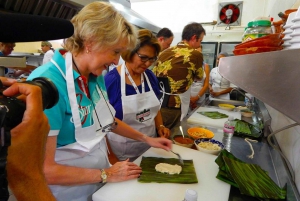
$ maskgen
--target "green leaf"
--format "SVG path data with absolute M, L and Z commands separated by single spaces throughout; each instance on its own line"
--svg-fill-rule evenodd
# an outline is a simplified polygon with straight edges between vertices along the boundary
M 138 180 L 139 182 L 144 183 L 156 182 L 159 183 L 181 183 L 185 184 L 198 183 L 198 181 L 194 167 L 193 162 L 193 160 L 184 160 L 184 165 L 182 166 L 177 158 L 167 158 L 147 157 L 142 157 L 142 160 L 140 166 L 142 169 L 142 173 Z M 179 174 L 170 175 L 168 174 L 158 172 L 155 170 L 155 166 L 159 163 L 164 163 L 181 165 L 182 167 L 182 172 Z
M 209 112 L 196 112 L 198 113 L 205 116 L 210 118 L 215 119 L 227 118 L 228 116 L 228 115 L 221 113 L 217 111 L 211 111 Z

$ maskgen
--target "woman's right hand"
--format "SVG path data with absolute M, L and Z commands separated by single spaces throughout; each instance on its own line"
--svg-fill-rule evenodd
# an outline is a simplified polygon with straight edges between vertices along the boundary
M 125 160 L 127 161 L 118 162 L 114 164 L 114 165 L 107 169 L 105 169 L 105 171 L 108 177 L 107 178 L 107 182 L 117 182 L 129 180 L 134 179 L 139 177 L 142 172 L 142 168 L 135 164 L 136 163 L 129 162 L 129 159 Z

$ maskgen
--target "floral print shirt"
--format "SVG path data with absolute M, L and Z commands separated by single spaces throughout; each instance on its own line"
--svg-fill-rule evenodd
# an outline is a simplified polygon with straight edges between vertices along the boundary
M 169 82 L 171 90 L 171 94 L 180 94 L 186 92 L 190 88 L 192 84 L 194 79 L 202 79 L 203 75 L 202 62 L 203 64 L 203 57 L 201 53 L 193 48 L 189 47 L 188 43 L 180 42 L 177 46 L 171 47 L 160 53 L 156 65 L 153 69 L 154 74 L 158 77 L 168 77 Z M 169 99 L 168 107 L 180 108 L 181 103 L 178 95 L 171 95 Z

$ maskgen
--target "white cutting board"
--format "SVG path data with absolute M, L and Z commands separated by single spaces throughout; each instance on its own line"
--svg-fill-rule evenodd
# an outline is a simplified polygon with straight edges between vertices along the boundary
M 216 178 L 218 171 L 218 166 L 215 162 L 216 156 L 205 153 L 192 149 L 183 147 L 173 144 L 172 150 L 175 152 L 180 153 L 184 160 L 192 159 L 194 164 L 195 169 L 198 180 L 198 183 L 194 184 L 185 184 L 163 183 L 139 183 L 137 179 L 115 183 L 108 183 L 93 194 L 92 199 L 94 201 L 181 201 L 184 197 L 186 189 L 193 189 L 197 191 L 198 195 L 198 201 L 228 201 L 230 188 L 230 185 Z M 153 157 L 176 158 L 176 156 L 170 152 L 156 148 L 151 148 L 142 155 L 148 157 Z M 141 160 L 141 156 L 133 162 L 140 165 Z
M 223 128 L 224 124 L 228 119 L 228 118 L 217 119 L 213 119 L 200 114 L 198 112 L 217 111 L 221 113 L 225 114 L 229 116 L 233 116 L 236 119 L 241 119 L 241 114 L 242 113 L 238 112 L 229 111 L 217 108 L 207 107 L 199 107 L 187 120 L 187 122 L 192 123 L 196 123 L 202 125 L 211 126 L 221 128 Z

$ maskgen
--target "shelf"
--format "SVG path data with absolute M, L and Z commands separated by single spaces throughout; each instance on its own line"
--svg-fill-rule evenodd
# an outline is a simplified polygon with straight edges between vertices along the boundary
M 220 60 L 219 70 L 221 75 L 222 75 L 231 82 L 254 96 L 265 103 L 282 113 L 296 122 L 300 124 L 300 55 L 300 49 L 295 49 L 291 50 L 286 50 L 263 53 L 245 55 L 239 56 L 225 57 Z

